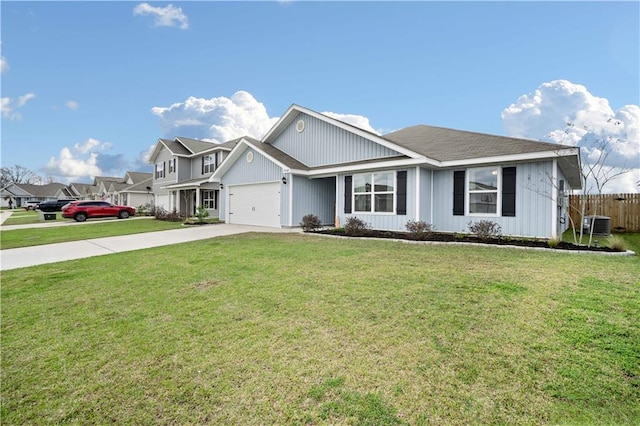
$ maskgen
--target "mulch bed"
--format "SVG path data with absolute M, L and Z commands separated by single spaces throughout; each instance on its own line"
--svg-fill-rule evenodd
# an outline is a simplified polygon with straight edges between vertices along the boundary
M 558 242 L 556 247 L 550 247 L 546 240 L 513 238 L 504 236 L 495 238 L 482 239 L 474 235 L 445 233 L 441 232 L 436 232 L 426 233 L 416 237 L 412 234 L 407 232 L 400 232 L 376 230 L 367 230 L 357 235 L 349 235 L 345 234 L 344 229 L 325 229 L 311 232 L 322 234 L 346 237 L 394 239 L 417 241 L 451 242 L 464 243 L 474 243 L 491 245 L 512 246 L 540 248 L 563 250 L 574 250 L 604 252 L 619 252 L 621 251 L 608 247 L 588 247 L 584 245 L 578 245 L 564 241 Z

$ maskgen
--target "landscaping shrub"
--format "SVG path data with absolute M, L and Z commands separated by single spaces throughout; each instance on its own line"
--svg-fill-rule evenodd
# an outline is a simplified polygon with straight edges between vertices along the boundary
M 197 221 L 201 223 L 205 221 L 203 220 L 209 216 L 209 212 L 208 211 L 205 207 L 201 206 L 198 206 L 197 209 L 196 216 L 198 220 Z
M 409 220 L 405 225 L 405 228 L 410 232 L 412 239 L 418 240 L 423 239 L 427 237 L 432 233 L 434 229 L 433 225 L 422 221 Z
M 170 221 L 174 222 L 178 221 L 182 221 L 184 218 L 175 208 L 170 212 L 165 209 L 161 207 L 155 207 L 155 218 L 159 220 Z
M 496 238 L 501 236 L 501 227 L 496 223 L 492 221 L 488 220 L 480 220 L 482 221 L 474 222 L 470 221 L 468 224 L 468 228 L 470 232 L 474 234 L 483 240 L 487 240 L 492 238 Z
M 136 211 L 136 215 L 139 216 L 155 216 L 155 205 L 154 205 L 147 203 L 137 207 Z
M 354 216 L 352 216 L 347 218 L 344 227 L 346 235 L 351 236 L 359 236 L 363 235 L 370 229 L 370 225 L 366 222 Z
M 310 232 L 319 229 L 322 225 L 320 220 L 318 216 L 312 214 L 304 215 L 300 224 L 304 232 Z
M 621 251 L 626 251 L 627 249 L 626 241 L 621 236 L 617 235 L 614 235 L 608 238 L 608 246 L 616 250 Z
M 560 240 L 556 238 L 552 238 L 547 241 L 548 246 L 551 248 L 555 248 L 559 245 L 560 241 Z

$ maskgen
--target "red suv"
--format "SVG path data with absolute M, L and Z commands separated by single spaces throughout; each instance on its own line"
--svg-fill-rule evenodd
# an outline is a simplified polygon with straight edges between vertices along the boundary
M 135 207 L 115 205 L 105 201 L 74 201 L 69 203 L 62 208 L 62 216 L 65 218 L 72 218 L 79 222 L 84 222 L 87 218 L 110 217 L 117 217 L 121 219 L 124 219 L 135 215 Z

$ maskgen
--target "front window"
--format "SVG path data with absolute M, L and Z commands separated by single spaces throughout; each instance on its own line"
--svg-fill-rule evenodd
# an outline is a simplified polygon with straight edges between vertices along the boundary
M 170 160 L 169 161 L 169 173 L 174 173 L 176 169 L 176 159 L 174 158 Z
M 156 164 L 156 179 L 163 178 L 165 177 L 164 164 L 164 162 L 161 162 Z
M 353 179 L 354 207 L 354 212 L 379 212 L 390 213 L 394 211 L 395 176 L 394 172 L 380 172 L 378 173 L 371 173 L 354 175 Z
M 468 178 L 468 210 L 469 214 L 497 214 L 498 193 L 499 167 L 490 167 L 488 168 L 483 168 L 469 169 Z
M 214 172 L 217 165 L 217 154 L 215 155 L 209 155 L 204 157 L 203 160 L 203 174 Z
M 217 190 L 206 190 L 202 191 L 202 206 L 207 209 L 217 209 Z

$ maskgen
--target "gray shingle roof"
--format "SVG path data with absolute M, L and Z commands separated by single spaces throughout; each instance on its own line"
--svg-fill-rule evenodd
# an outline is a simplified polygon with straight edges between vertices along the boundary
M 136 172 L 128 171 L 127 173 L 133 181 L 132 185 L 136 184 L 153 178 L 153 173 L 141 172 Z
M 529 153 L 545 151 L 555 151 L 569 147 L 561 145 L 507 137 L 422 125 L 418 125 L 399 130 L 382 136 L 383 138 L 403 147 L 432 159 L 440 161 L 450 161 L 499 156 Z
M 219 144 L 212 142 L 208 142 L 200 140 L 193 139 L 182 137 L 175 137 L 179 141 L 190 150 L 195 154 L 204 151 L 208 150 L 213 148 Z
M 35 197 L 55 197 L 58 191 L 66 187 L 66 185 L 59 183 L 52 183 L 44 185 L 24 184 L 14 184 L 30 194 Z
M 285 153 L 274 147 L 270 144 L 261 142 L 255 139 L 248 137 L 244 137 L 244 140 L 258 149 L 264 152 L 276 160 L 288 167 L 292 169 L 305 170 L 309 170 L 309 167 Z
M 165 139 L 161 139 L 161 140 L 173 154 L 180 155 L 191 155 L 191 152 L 180 143 L 173 140 Z

